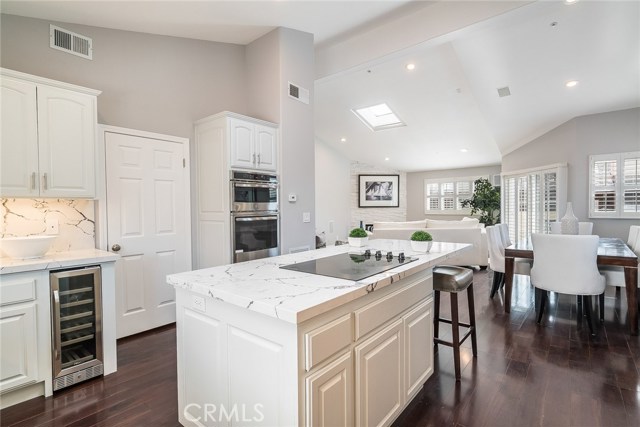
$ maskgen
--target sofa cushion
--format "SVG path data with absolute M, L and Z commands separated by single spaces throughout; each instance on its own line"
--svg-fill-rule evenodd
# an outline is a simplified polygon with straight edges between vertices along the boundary
M 373 230 L 380 229 L 418 229 L 426 227 L 426 222 L 423 218 L 423 220 L 413 221 L 391 222 L 373 222 Z
M 426 224 L 427 228 L 435 228 L 458 229 L 465 228 L 463 229 L 475 228 L 479 228 L 479 220 L 475 218 L 470 218 L 472 219 L 458 221 L 438 220 L 433 220 L 427 219 Z

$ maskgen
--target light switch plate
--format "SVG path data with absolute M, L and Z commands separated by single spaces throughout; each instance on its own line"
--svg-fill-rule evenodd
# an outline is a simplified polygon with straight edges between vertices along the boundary
M 308 212 L 303 212 L 303 222 L 305 223 L 309 223 L 311 220 L 310 213 Z

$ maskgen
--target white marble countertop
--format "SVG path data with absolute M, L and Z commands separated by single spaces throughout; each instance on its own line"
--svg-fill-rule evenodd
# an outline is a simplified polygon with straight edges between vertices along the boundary
M 411 250 L 409 241 L 400 240 L 377 239 L 369 241 L 369 246 L 362 248 L 354 248 L 347 245 L 330 247 L 322 249 L 187 272 L 167 276 L 167 282 L 177 288 L 181 288 L 274 317 L 292 323 L 301 323 L 317 315 L 361 297 L 373 291 L 390 285 L 406 277 L 438 264 L 446 264 L 446 259 L 454 254 L 471 246 L 470 244 L 434 242 L 429 253 L 416 253 Z M 293 271 L 278 268 L 282 266 L 349 252 L 361 252 L 368 248 L 374 252 L 379 249 L 384 253 L 391 251 L 396 254 L 402 251 L 408 257 L 417 257 L 417 260 L 359 281 L 353 281 Z
M 50 252 L 39 258 L 29 259 L 14 259 L 6 257 L 0 258 L 0 275 L 22 272 L 50 269 L 56 269 L 76 266 L 102 263 L 116 261 L 120 255 L 105 251 L 96 249 L 86 249 L 84 250 L 78 250 L 59 252 Z

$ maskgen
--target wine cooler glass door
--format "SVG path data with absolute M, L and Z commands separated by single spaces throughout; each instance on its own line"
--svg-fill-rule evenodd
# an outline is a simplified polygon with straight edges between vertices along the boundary
M 69 374 L 102 362 L 101 294 L 100 267 L 91 267 L 77 270 L 64 271 L 51 273 L 51 279 L 53 322 L 53 358 L 54 378 Z

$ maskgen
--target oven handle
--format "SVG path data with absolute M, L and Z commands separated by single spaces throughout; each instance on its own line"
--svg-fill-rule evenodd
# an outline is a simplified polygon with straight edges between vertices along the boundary
M 241 222 L 260 221 L 272 220 L 276 220 L 279 218 L 276 216 L 262 216 L 260 217 L 235 217 L 235 221 Z
M 277 188 L 279 184 L 275 183 L 254 183 L 236 182 L 232 182 L 233 187 L 250 188 Z

